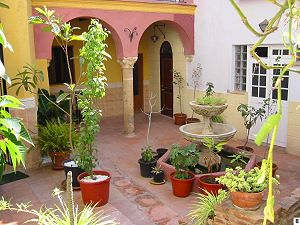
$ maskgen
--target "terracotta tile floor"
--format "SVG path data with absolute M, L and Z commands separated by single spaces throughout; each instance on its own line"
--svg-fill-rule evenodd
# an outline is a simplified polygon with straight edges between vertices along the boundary
M 123 133 L 123 123 L 122 118 L 112 118 L 104 119 L 101 123 L 101 131 L 97 138 L 98 156 L 101 167 L 111 173 L 112 177 L 110 199 L 108 204 L 96 210 L 103 210 L 112 217 L 116 218 L 120 224 L 129 225 L 173 225 L 178 224 L 178 219 L 185 215 L 189 210 L 189 206 L 195 197 L 192 193 L 189 197 L 183 199 L 173 196 L 170 183 L 159 186 L 149 184 L 149 179 L 141 177 L 139 173 L 139 166 L 137 162 L 140 157 L 141 147 L 146 144 L 146 138 L 147 120 L 146 116 L 142 114 L 137 114 L 135 120 L 136 130 L 134 138 L 126 138 Z M 59 187 L 64 178 L 64 171 L 53 171 L 49 165 L 35 170 L 25 171 L 30 177 L 22 180 L 0 186 L 0 194 L 13 202 L 26 202 L 30 201 L 35 208 L 39 208 L 43 205 L 52 206 L 59 202 L 51 197 L 51 192 L 54 187 Z M 289 195 L 291 191 L 300 186 L 300 157 L 290 155 L 286 154 L 284 149 L 276 149 L 274 158 L 279 167 L 278 173 L 281 177 L 280 193 L 277 197 L 281 197 Z M 161 147 L 169 148 L 174 143 L 187 143 L 182 137 L 178 130 L 178 126 L 174 125 L 172 119 L 158 115 L 154 115 L 150 135 L 150 142 L 154 149 Z M 0 224 L 20 224 L 31 217 L 27 215 L 13 212 L 0 212 Z M 82 207 L 81 196 L 81 192 L 74 192 L 74 200 Z M 255 153 L 260 156 L 264 156 L 264 149 L 256 149 Z M 240 145 L 240 141 L 234 140 L 229 142 L 234 145 Z

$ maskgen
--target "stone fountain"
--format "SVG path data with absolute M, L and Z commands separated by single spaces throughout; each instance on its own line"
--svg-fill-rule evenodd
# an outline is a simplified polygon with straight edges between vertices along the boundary
M 219 115 L 227 109 L 228 105 L 227 103 L 220 105 L 203 105 L 197 104 L 194 100 L 189 103 L 194 112 L 199 115 L 203 116 L 203 121 L 201 122 L 188 124 L 184 125 L 179 128 L 185 139 L 193 143 L 200 144 L 202 143 L 203 138 L 207 137 L 214 139 L 215 143 L 226 141 L 230 140 L 235 134 L 237 130 L 232 126 L 228 124 L 220 123 L 213 123 L 211 117 Z

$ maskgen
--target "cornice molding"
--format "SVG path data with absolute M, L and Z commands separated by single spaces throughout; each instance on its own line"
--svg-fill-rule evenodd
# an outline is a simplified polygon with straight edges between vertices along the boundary
M 133 11 L 145 12 L 164 13 L 183 14 L 194 15 L 196 7 L 195 5 L 187 5 L 164 2 L 141 2 L 127 1 L 97 0 L 84 0 L 86 1 L 78 0 L 32 0 L 32 6 L 35 7 L 44 5 L 48 7 L 74 8 L 98 9 L 107 10 Z

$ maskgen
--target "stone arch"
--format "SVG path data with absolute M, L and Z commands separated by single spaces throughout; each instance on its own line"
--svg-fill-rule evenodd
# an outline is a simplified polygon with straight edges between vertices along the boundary
M 156 20 L 146 26 L 143 32 L 139 37 L 138 44 L 141 40 L 143 35 L 148 28 L 154 24 L 158 22 L 160 22 L 164 23 L 168 25 L 178 32 L 179 35 L 181 39 L 183 47 L 184 47 L 184 54 L 187 55 L 194 55 L 194 31 L 193 27 L 194 25 L 193 23 L 188 26 L 183 26 L 183 24 L 175 21 L 169 20 Z M 192 25 L 192 30 L 191 28 Z
M 92 11 L 81 10 L 71 9 L 66 9 L 58 8 L 53 10 L 55 10 L 56 14 L 62 17 L 64 22 L 70 21 L 79 18 L 94 18 L 99 19 L 102 24 L 109 30 L 116 46 L 117 55 L 123 57 L 123 45 L 120 37 L 118 33 L 111 24 L 107 22 L 106 18 L 101 17 L 99 11 L 96 10 Z M 37 59 L 52 59 L 51 52 L 52 44 L 54 39 L 53 35 L 47 32 L 42 32 L 41 25 L 34 25 L 35 45 L 35 51 Z

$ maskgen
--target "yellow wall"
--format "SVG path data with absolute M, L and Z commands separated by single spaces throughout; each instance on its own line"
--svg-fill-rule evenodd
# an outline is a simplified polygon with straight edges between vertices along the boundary
M 34 40 L 33 35 L 33 30 L 32 25 L 29 25 L 28 20 L 29 16 L 31 16 L 31 1 L 27 0 L 3 0 L 2 2 L 9 5 L 10 9 L 0 9 L 0 18 L 7 38 L 13 47 L 14 53 L 8 52 L 10 51 L 4 48 L 4 57 L 5 65 L 7 72 L 12 79 L 18 72 L 26 63 L 31 64 L 35 64 Z M 34 96 L 30 92 L 21 91 L 18 97 L 21 98 L 26 98 Z M 8 89 L 8 93 L 14 95 L 16 88 L 11 88 L 13 89 Z
M 288 130 L 287 145 L 287 149 L 288 153 L 294 154 L 300 156 L 300 113 L 300 109 L 296 110 L 296 109 L 300 104 L 300 102 L 289 102 L 288 121 Z

